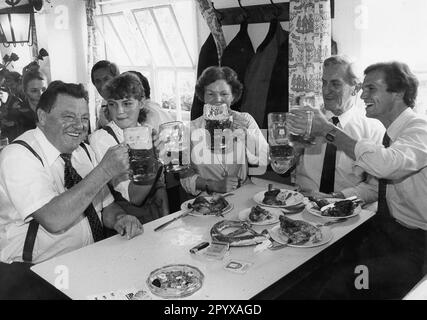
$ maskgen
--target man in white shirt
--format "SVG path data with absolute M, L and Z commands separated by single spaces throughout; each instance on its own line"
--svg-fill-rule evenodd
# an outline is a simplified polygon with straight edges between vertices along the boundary
M 114 203 L 111 195 L 105 185 L 113 177 L 127 171 L 129 167 L 128 148 L 123 144 L 110 148 L 98 165 L 94 153 L 89 146 L 80 145 L 87 135 L 89 123 L 89 117 L 87 93 L 82 85 L 64 83 L 60 81 L 53 81 L 42 95 L 37 108 L 38 121 L 37 128 L 26 132 L 16 139 L 25 145 L 12 144 L 3 149 L 0 154 L 0 262 L 24 262 L 37 263 L 85 246 L 102 239 L 103 226 L 114 229 L 119 233 L 131 238 L 143 232 L 142 226 L 136 218 L 125 214 L 121 208 Z
M 330 158 L 325 158 L 325 154 L 330 147 L 324 137 L 316 138 L 314 146 L 303 149 L 303 154 L 300 158 L 296 170 L 296 182 L 302 189 L 306 193 L 317 198 L 344 198 L 355 195 L 367 203 L 377 201 L 377 180 L 365 172 L 353 170 L 354 161 L 341 150 L 334 151 L 332 158 L 335 154 L 335 168 Z M 343 56 L 332 56 L 325 60 L 323 65 L 322 88 L 324 107 L 322 111 L 330 118 L 334 117 L 335 121 L 339 121 L 337 125 L 345 132 L 355 139 L 369 139 L 374 142 L 381 142 L 385 129 L 378 120 L 366 118 L 363 110 L 357 105 L 357 94 L 359 81 L 353 70 L 353 64 Z M 324 166 L 332 166 L 331 171 L 332 176 L 325 176 Z
M 417 94 L 418 81 L 406 64 L 398 62 L 372 64 L 365 71 L 362 99 L 365 103 L 367 116 L 381 121 L 386 128 L 383 143 L 376 143 L 369 139 L 355 139 L 331 123 L 319 112 L 313 109 L 314 115 L 312 133 L 319 136 L 328 136 L 333 143 L 355 161 L 355 166 L 381 179 L 379 185 L 378 211 L 371 223 L 371 229 L 364 242 L 355 248 L 350 248 L 354 255 L 358 254 L 353 262 L 337 266 L 328 266 L 329 271 L 334 270 L 333 276 L 323 290 L 323 297 L 378 298 L 400 299 L 424 276 L 426 249 L 427 212 L 427 119 L 413 111 Z M 369 290 L 355 290 L 355 267 L 358 265 L 366 266 L 369 273 Z M 296 116 L 289 122 L 293 128 L 302 128 L 302 120 Z

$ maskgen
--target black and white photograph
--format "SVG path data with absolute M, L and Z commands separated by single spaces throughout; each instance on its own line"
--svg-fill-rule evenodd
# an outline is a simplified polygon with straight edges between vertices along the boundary
M 156 318 L 182 318 L 195 319 L 235 317 L 270 318 L 283 301 L 427 300 L 427 37 L 426 0 L 0 0 L 0 300 L 141 300 Z

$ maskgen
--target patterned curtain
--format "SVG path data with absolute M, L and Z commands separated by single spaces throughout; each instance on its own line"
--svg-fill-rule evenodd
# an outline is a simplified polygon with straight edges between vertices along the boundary
M 85 0 L 85 1 L 87 28 L 87 77 L 88 81 L 86 85 L 89 95 L 89 107 L 91 118 L 91 128 L 96 128 L 96 118 L 97 114 L 95 104 L 95 94 L 93 86 L 91 84 L 91 76 L 90 78 L 91 69 L 94 64 L 98 59 L 97 48 L 96 35 L 95 20 L 96 0 Z
M 331 53 L 331 25 L 330 0 L 290 0 L 290 21 L 289 26 L 290 30 L 289 45 L 289 99 L 290 105 L 295 104 L 295 97 L 308 93 L 315 94 L 316 99 L 321 98 L 322 78 L 322 66 L 323 62 Z
M 212 5 L 211 1 L 205 0 L 196 0 L 199 5 L 199 8 L 203 17 L 208 25 L 211 32 L 214 38 L 216 44 L 218 57 L 218 65 L 221 65 L 221 58 L 224 50 L 226 46 L 226 43 L 221 24 L 216 15 L 215 10 Z

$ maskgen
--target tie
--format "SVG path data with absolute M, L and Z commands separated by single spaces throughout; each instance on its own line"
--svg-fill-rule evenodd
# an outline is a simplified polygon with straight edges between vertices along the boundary
M 388 216 L 389 214 L 389 210 L 386 199 L 387 179 L 379 179 L 378 196 L 378 208 L 377 212 L 384 216 Z M 383 139 L 383 145 L 387 148 L 388 148 L 390 144 L 390 139 L 386 132 Z
M 95 210 L 92 203 L 85 209 L 84 213 L 88 220 L 92 233 L 93 238 L 95 242 L 102 240 L 104 238 L 103 233 L 103 227 Z M 64 160 L 65 164 L 64 174 L 65 188 L 69 189 L 82 180 L 82 178 L 72 166 L 71 161 L 71 154 L 60 154 L 60 157 Z
M 325 193 L 330 193 L 334 192 L 335 167 L 336 161 L 336 150 L 337 150 L 336 146 L 330 143 L 327 143 L 324 159 L 322 172 L 319 191 Z M 332 119 L 333 125 L 337 125 L 339 121 L 338 117 L 333 116 Z

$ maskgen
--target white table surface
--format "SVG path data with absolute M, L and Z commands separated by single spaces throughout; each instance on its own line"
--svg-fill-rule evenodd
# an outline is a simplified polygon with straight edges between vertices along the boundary
M 413 289 L 402 299 L 405 300 L 427 300 L 427 276 L 426 276 L 421 280 L 419 281 L 417 285 L 415 285 Z
M 203 240 L 210 241 L 210 228 L 224 217 L 200 217 L 188 216 L 174 222 L 160 231 L 154 232 L 154 228 L 174 217 L 181 212 L 175 213 L 144 225 L 144 233 L 134 239 L 126 240 L 117 235 L 102 241 L 36 265 L 31 268 L 37 274 L 53 285 L 57 282 L 61 272 L 68 270 L 68 289 L 60 290 L 73 299 L 86 299 L 91 295 L 120 289 L 135 288 L 148 291 L 153 299 L 161 299 L 150 292 L 145 282 L 151 272 L 160 267 L 171 264 L 188 264 L 199 268 L 205 276 L 203 285 L 201 289 L 185 299 L 219 300 L 238 299 L 246 300 L 251 298 L 277 281 L 356 228 L 375 214 L 371 211 L 362 210 L 360 214 L 342 223 L 331 226 L 334 237 L 327 245 L 311 248 L 298 248 L 288 247 L 276 251 L 266 250 L 254 253 L 254 247 L 231 247 L 229 253 L 222 261 L 208 260 L 201 254 L 195 255 L 189 253 L 189 249 Z M 231 212 L 225 215 L 226 219 L 237 220 L 239 211 L 254 206 L 253 195 L 267 189 L 266 181 L 253 179 L 256 184 L 250 183 L 235 191 L 233 196 L 226 198 L 235 206 Z M 246 274 L 237 274 L 224 269 L 224 265 L 228 259 L 238 259 L 254 263 Z M 301 219 L 312 222 L 325 222 L 320 218 L 305 211 L 299 214 L 289 216 L 290 218 Z M 275 182 L 274 187 L 291 188 Z M 255 230 L 260 231 L 266 227 L 256 226 Z

